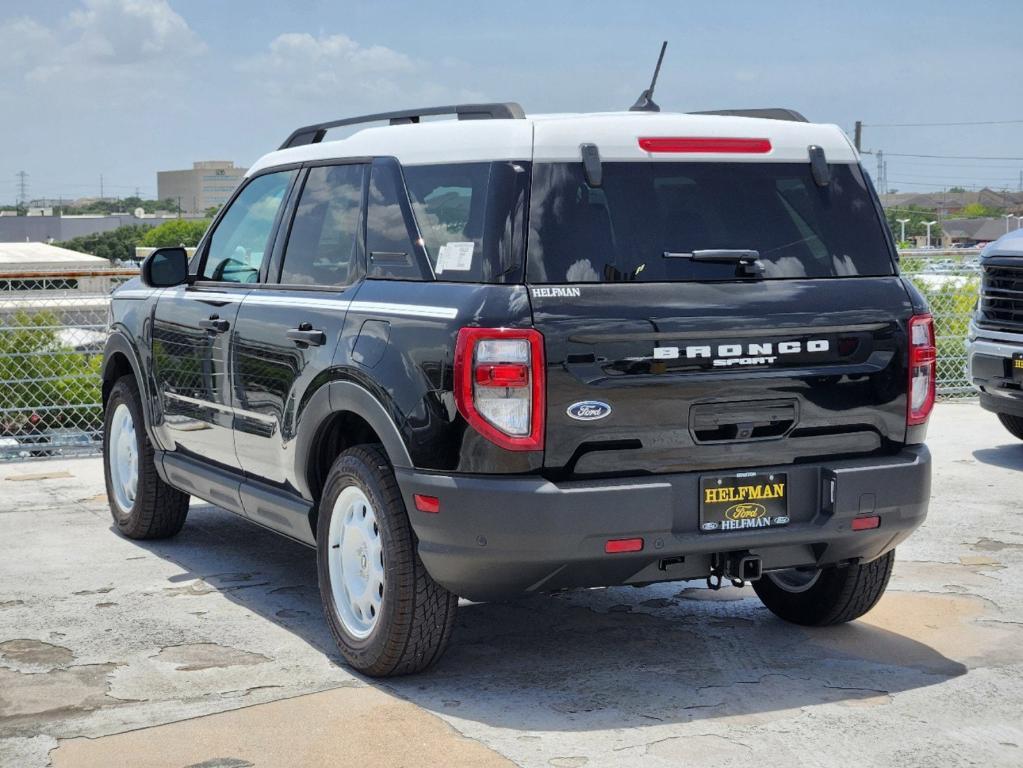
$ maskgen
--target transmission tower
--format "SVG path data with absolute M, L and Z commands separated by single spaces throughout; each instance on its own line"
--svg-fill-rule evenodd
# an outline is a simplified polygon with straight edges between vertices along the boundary
M 18 195 L 17 206 L 18 208 L 25 207 L 27 202 L 28 182 L 29 174 L 22 170 L 15 174 L 18 180 Z

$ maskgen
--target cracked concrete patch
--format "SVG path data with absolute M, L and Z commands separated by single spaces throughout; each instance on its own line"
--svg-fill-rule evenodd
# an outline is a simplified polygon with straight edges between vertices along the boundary
M 217 757 L 188 765 L 184 768 L 252 768 L 255 764 L 246 760 L 229 757 Z
M 32 734 L 38 732 L 45 722 L 59 720 L 105 707 L 121 705 L 127 702 L 109 695 L 110 676 L 120 665 L 113 663 L 102 663 L 59 668 L 46 672 L 25 673 L 0 668 L 0 736 Z
M 683 589 L 677 593 L 676 597 L 687 600 L 708 601 L 722 602 L 725 601 L 737 601 L 747 599 L 752 596 L 749 591 L 744 591 L 728 585 L 716 590 L 704 587 L 688 587 Z
M 479 742 L 460 735 L 440 718 L 376 688 L 340 688 L 174 723 L 93 739 L 80 738 L 62 741 L 50 754 L 53 768 L 104 768 L 123 764 L 124 755 L 132 755 L 131 768 L 179 768 L 183 766 L 238 768 L 245 764 L 265 766 L 313 766 L 330 765 L 415 766 L 419 768 L 513 768 L 514 764 Z
M 35 473 L 20 473 L 8 475 L 3 479 L 14 482 L 39 481 L 52 479 L 69 478 L 73 478 L 72 472 L 66 471 L 33 472 Z
M 860 658 L 944 674 L 961 674 L 965 666 L 1006 665 L 1023 661 L 1023 637 L 1017 628 L 993 626 L 979 621 L 991 610 L 991 602 L 973 595 L 902 592 L 889 590 L 879 604 L 859 622 L 842 627 L 803 630 L 806 641 Z M 879 630 L 885 631 L 892 642 L 883 643 L 873 642 L 871 637 Z M 901 641 L 897 638 L 913 638 L 913 641 Z
M 175 665 L 176 671 L 187 672 L 238 666 L 249 666 L 261 664 L 271 661 L 270 656 L 212 643 L 196 643 L 165 647 L 153 659 Z
M 1016 551 L 1023 550 L 1023 544 L 1002 541 L 985 537 L 980 539 L 970 546 L 976 551 L 989 552 Z
M 752 752 L 752 747 L 734 739 L 714 734 L 702 735 L 668 737 L 649 744 L 645 750 L 647 755 L 669 761 L 674 764 L 704 768 L 713 768 L 738 765 L 747 762 Z
M 184 585 L 175 587 L 167 587 L 162 590 L 164 594 L 170 597 L 181 596 L 200 596 L 209 594 L 220 591 L 214 586 L 209 584 L 200 578 Z
M 72 651 L 65 647 L 33 639 L 14 639 L 0 642 L 0 660 L 11 663 L 18 667 L 28 667 L 32 671 L 38 671 L 30 668 L 41 668 L 46 671 L 56 667 L 64 667 L 71 663 L 75 657 Z

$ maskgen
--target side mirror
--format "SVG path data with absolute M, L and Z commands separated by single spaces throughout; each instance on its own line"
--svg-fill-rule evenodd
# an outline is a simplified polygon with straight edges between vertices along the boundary
M 144 260 L 141 266 L 141 278 L 144 284 L 152 288 L 174 287 L 185 283 L 189 281 L 188 265 L 189 261 L 185 247 L 167 247 L 157 249 Z

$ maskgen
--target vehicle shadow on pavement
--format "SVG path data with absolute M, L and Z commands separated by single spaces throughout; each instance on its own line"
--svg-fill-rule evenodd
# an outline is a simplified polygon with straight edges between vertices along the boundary
M 489 604 L 462 603 L 451 645 L 437 667 L 419 676 L 370 682 L 435 712 L 497 728 L 580 731 L 724 717 L 761 722 L 788 716 L 806 706 L 866 707 L 887 703 L 893 693 L 934 685 L 965 673 L 967 667 L 912 637 L 862 621 L 843 626 L 812 630 L 783 623 L 763 608 L 751 590 L 724 589 L 716 593 L 691 582 L 558 593 Z M 169 589 L 216 589 L 237 604 L 291 632 L 337 663 L 342 663 L 322 616 L 313 551 L 209 505 L 193 505 L 186 528 L 173 540 L 136 543 L 186 570 Z
M 973 451 L 973 457 L 979 462 L 1003 468 L 1017 470 L 1023 470 L 1023 444 L 1016 443 L 1002 445 L 994 448 L 984 448 Z

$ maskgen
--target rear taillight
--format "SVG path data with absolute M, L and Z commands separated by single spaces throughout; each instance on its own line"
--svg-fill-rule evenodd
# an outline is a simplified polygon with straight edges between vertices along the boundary
M 907 425 L 918 425 L 926 422 L 934 406 L 936 387 L 936 351 L 933 319 L 930 314 L 912 316 L 909 322 L 909 383 L 907 417 Z
M 462 328 L 458 334 L 454 370 L 456 403 L 459 411 L 472 428 L 497 445 L 508 450 L 530 451 L 543 449 L 544 435 L 544 368 L 543 337 L 538 331 L 531 329 Z

